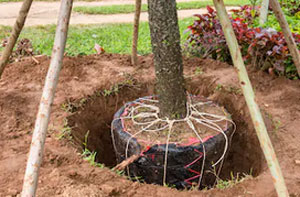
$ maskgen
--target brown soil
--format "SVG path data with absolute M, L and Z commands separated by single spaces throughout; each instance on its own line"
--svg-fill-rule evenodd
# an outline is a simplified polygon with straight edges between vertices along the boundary
M 81 158 L 81 151 L 78 147 L 84 140 L 84 136 L 89 130 L 88 147 L 91 151 L 97 151 L 97 161 L 103 162 L 108 166 L 115 165 L 109 132 L 110 122 L 115 111 L 126 102 L 133 100 L 139 97 L 149 95 L 153 93 L 154 70 L 151 56 L 139 57 L 140 67 L 131 67 L 129 55 L 104 55 L 96 56 L 65 58 L 62 69 L 54 103 L 44 151 L 44 160 L 41 168 L 37 196 L 186 196 L 276 196 L 271 177 L 258 142 L 244 99 L 239 90 L 238 81 L 234 69 L 229 65 L 210 60 L 204 60 L 193 58 L 184 61 L 186 75 L 188 76 L 188 88 L 192 94 L 198 94 L 211 98 L 221 105 L 226 107 L 237 125 L 237 130 L 233 138 L 233 143 L 221 176 L 225 178 L 230 176 L 230 172 L 237 173 L 248 173 L 251 169 L 255 178 L 246 180 L 225 190 L 213 189 L 206 191 L 179 191 L 170 188 L 153 185 L 134 183 L 106 168 L 95 168 Z M 0 196 L 17 196 L 21 191 L 23 178 L 35 117 L 37 111 L 47 69 L 50 61 L 48 57 L 38 57 L 39 64 L 30 58 L 8 66 L 0 82 L 0 121 L 1 129 L 0 146 L 2 150 L 0 154 Z M 280 162 L 289 191 L 292 196 L 300 196 L 300 166 L 295 161 L 300 159 L 299 143 L 300 137 L 299 129 L 300 125 L 300 81 L 291 81 L 284 78 L 275 78 L 264 73 L 250 71 L 250 77 L 253 84 L 259 105 L 262 109 L 273 144 Z M 102 90 L 109 89 L 113 84 L 120 83 L 127 79 L 129 73 L 143 86 L 139 92 L 133 87 L 120 88 L 117 94 L 105 96 Z M 65 118 L 72 130 L 72 141 L 67 138 L 58 139 L 64 129 L 64 122 Z M 202 68 L 203 74 L 195 75 L 196 67 Z M 62 103 L 65 109 L 70 109 L 73 113 L 62 111 Z

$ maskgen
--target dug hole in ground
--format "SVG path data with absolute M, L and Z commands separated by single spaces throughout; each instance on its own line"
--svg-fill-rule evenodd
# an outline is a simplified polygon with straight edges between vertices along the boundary
M 225 159 L 235 131 L 235 125 L 226 109 L 201 96 L 188 95 L 186 107 L 187 112 L 185 117 L 174 119 L 165 118 L 160 116 L 159 102 L 156 95 L 143 97 L 127 103 L 116 112 L 111 124 L 111 137 L 118 164 L 114 169 L 121 170 L 126 170 L 126 174 L 133 180 L 137 181 L 162 185 L 179 189 L 188 189 L 192 188 L 207 189 L 211 188 L 218 183 L 218 179 Z
M 114 114 L 126 103 L 141 97 L 154 95 L 154 67 L 151 55 L 139 57 L 139 67 L 132 67 L 130 63 L 130 57 L 126 55 L 106 54 L 80 57 L 65 57 L 52 112 L 45 148 L 44 160 L 42 165 L 37 193 L 38 196 L 277 196 L 274 187 L 243 97 L 239 88 L 237 76 L 232 66 L 212 60 L 204 60 L 196 58 L 184 58 L 184 68 L 188 91 L 193 95 L 201 95 L 212 100 L 219 105 L 226 107 L 237 127 L 226 159 L 219 177 L 223 180 L 235 180 L 237 176 L 252 175 L 241 181 L 228 181 L 224 184 L 209 190 L 186 190 L 180 191 L 173 188 L 130 181 L 125 177 L 114 172 L 109 168 L 116 165 L 116 160 L 111 138 L 111 124 Z M 0 174 L 0 194 L 15 196 L 20 193 L 35 118 L 50 57 L 39 57 L 37 62 L 29 58 L 17 63 L 10 64 L 5 71 L 0 85 L 0 122 L 2 130 L 1 141 Z M 262 72 L 250 71 L 250 77 L 270 135 L 281 165 L 289 191 L 294 196 L 299 195 L 300 174 L 299 165 L 296 161 L 300 159 L 299 146 L 300 135 L 298 131 L 300 111 L 299 100 L 300 81 L 292 81 L 279 77 L 274 77 Z M 103 163 L 106 167 L 98 167 L 93 163 L 84 160 L 82 154 L 84 148 L 95 156 L 96 162 Z

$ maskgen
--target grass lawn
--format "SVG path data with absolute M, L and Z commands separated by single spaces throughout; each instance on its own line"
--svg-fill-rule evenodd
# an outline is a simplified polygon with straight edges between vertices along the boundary
M 66 48 L 67 55 L 79 55 L 77 54 L 86 55 L 96 53 L 94 46 L 96 42 L 103 47 L 107 53 L 114 53 L 129 54 L 131 53 L 132 33 L 132 24 L 110 24 L 106 25 L 82 25 L 70 26 Z M 55 25 L 28 27 L 23 30 L 20 38 L 27 38 L 32 41 L 34 50 L 38 51 L 42 54 L 51 55 L 55 32 Z M 146 54 L 151 53 L 150 34 L 148 22 L 141 22 L 140 24 L 138 50 L 138 54 Z M 184 43 L 188 34 L 183 34 L 184 30 L 193 22 L 193 18 L 186 18 L 179 21 L 182 42 Z M 0 43 L 3 38 L 8 37 L 11 29 L 10 27 L 0 26 Z M 4 49 L 0 46 L 0 51 Z
M 129 5 L 122 5 L 102 6 L 80 6 L 74 7 L 73 11 L 85 14 L 113 14 L 126 13 L 130 13 L 134 12 L 135 8 L 135 5 Z M 177 8 L 178 10 L 191 9 L 196 9 L 205 7 L 208 5 L 213 5 L 213 1 L 211 0 L 204 0 L 199 1 L 181 2 L 177 2 Z M 242 5 L 251 3 L 249 1 L 249 0 L 226 0 L 224 1 L 227 6 Z M 143 4 L 141 8 L 142 12 L 148 11 L 147 10 L 147 5 Z

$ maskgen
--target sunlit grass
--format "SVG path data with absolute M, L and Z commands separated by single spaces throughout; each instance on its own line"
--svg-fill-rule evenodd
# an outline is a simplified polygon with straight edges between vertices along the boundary
M 70 25 L 66 48 L 66 52 L 70 55 L 74 56 L 79 54 L 83 55 L 94 54 L 95 52 L 94 47 L 95 43 L 100 45 L 109 53 L 116 53 L 127 54 L 131 53 L 132 33 L 132 24 L 116 24 L 94 25 Z M 55 31 L 55 25 L 42 26 L 28 27 L 23 30 L 19 38 L 27 38 L 32 41 L 34 50 L 42 54 L 50 55 L 54 41 Z M 151 53 L 150 33 L 149 29 L 148 22 L 141 22 L 139 31 L 138 52 L 140 54 L 147 54 Z M 179 21 L 179 26 L 182 37 L 181 38 L 183 43 L 186 40 L 187 34 L 183 34 L 184 30 L 193 22 L 193 18 L 186 18 Z M 11 29 L 10 27 L 0 26 L 0 39 L 8 37 Z M 1 51 L 4 48 L 0 48 Z

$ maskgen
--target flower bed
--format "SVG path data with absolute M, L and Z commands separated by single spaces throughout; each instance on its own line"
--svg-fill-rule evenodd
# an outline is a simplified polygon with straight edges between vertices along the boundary
M 241 49 L 242 55 L 246 63 L 268 72 L 275 73 L 279 75 L 283 75 L 291 79 L 299 79 L 296 68 L 293 63 L 292 58 L 289 52 L 283 33 L 270 28 L 256 27 L 255 17 L 259 16 L 258 9 L 259 8 L 246 5 L 237 10 L 232 10 L 233 13 L 230 17 L 234 31 Z M 208 14 L 195 15 L 197 18 L 192 25 L 188 26 L 189 33 L 188 40 L 186 47 L 188 53 L 205 58 L 209 57 L 218 60 L 232 64 L 231 58 L 220 22 L 217 18 L 216 11 L 207 5 Z M 293 33 L 294 38 L 298 46 L 300 46 L 300 35 Z

